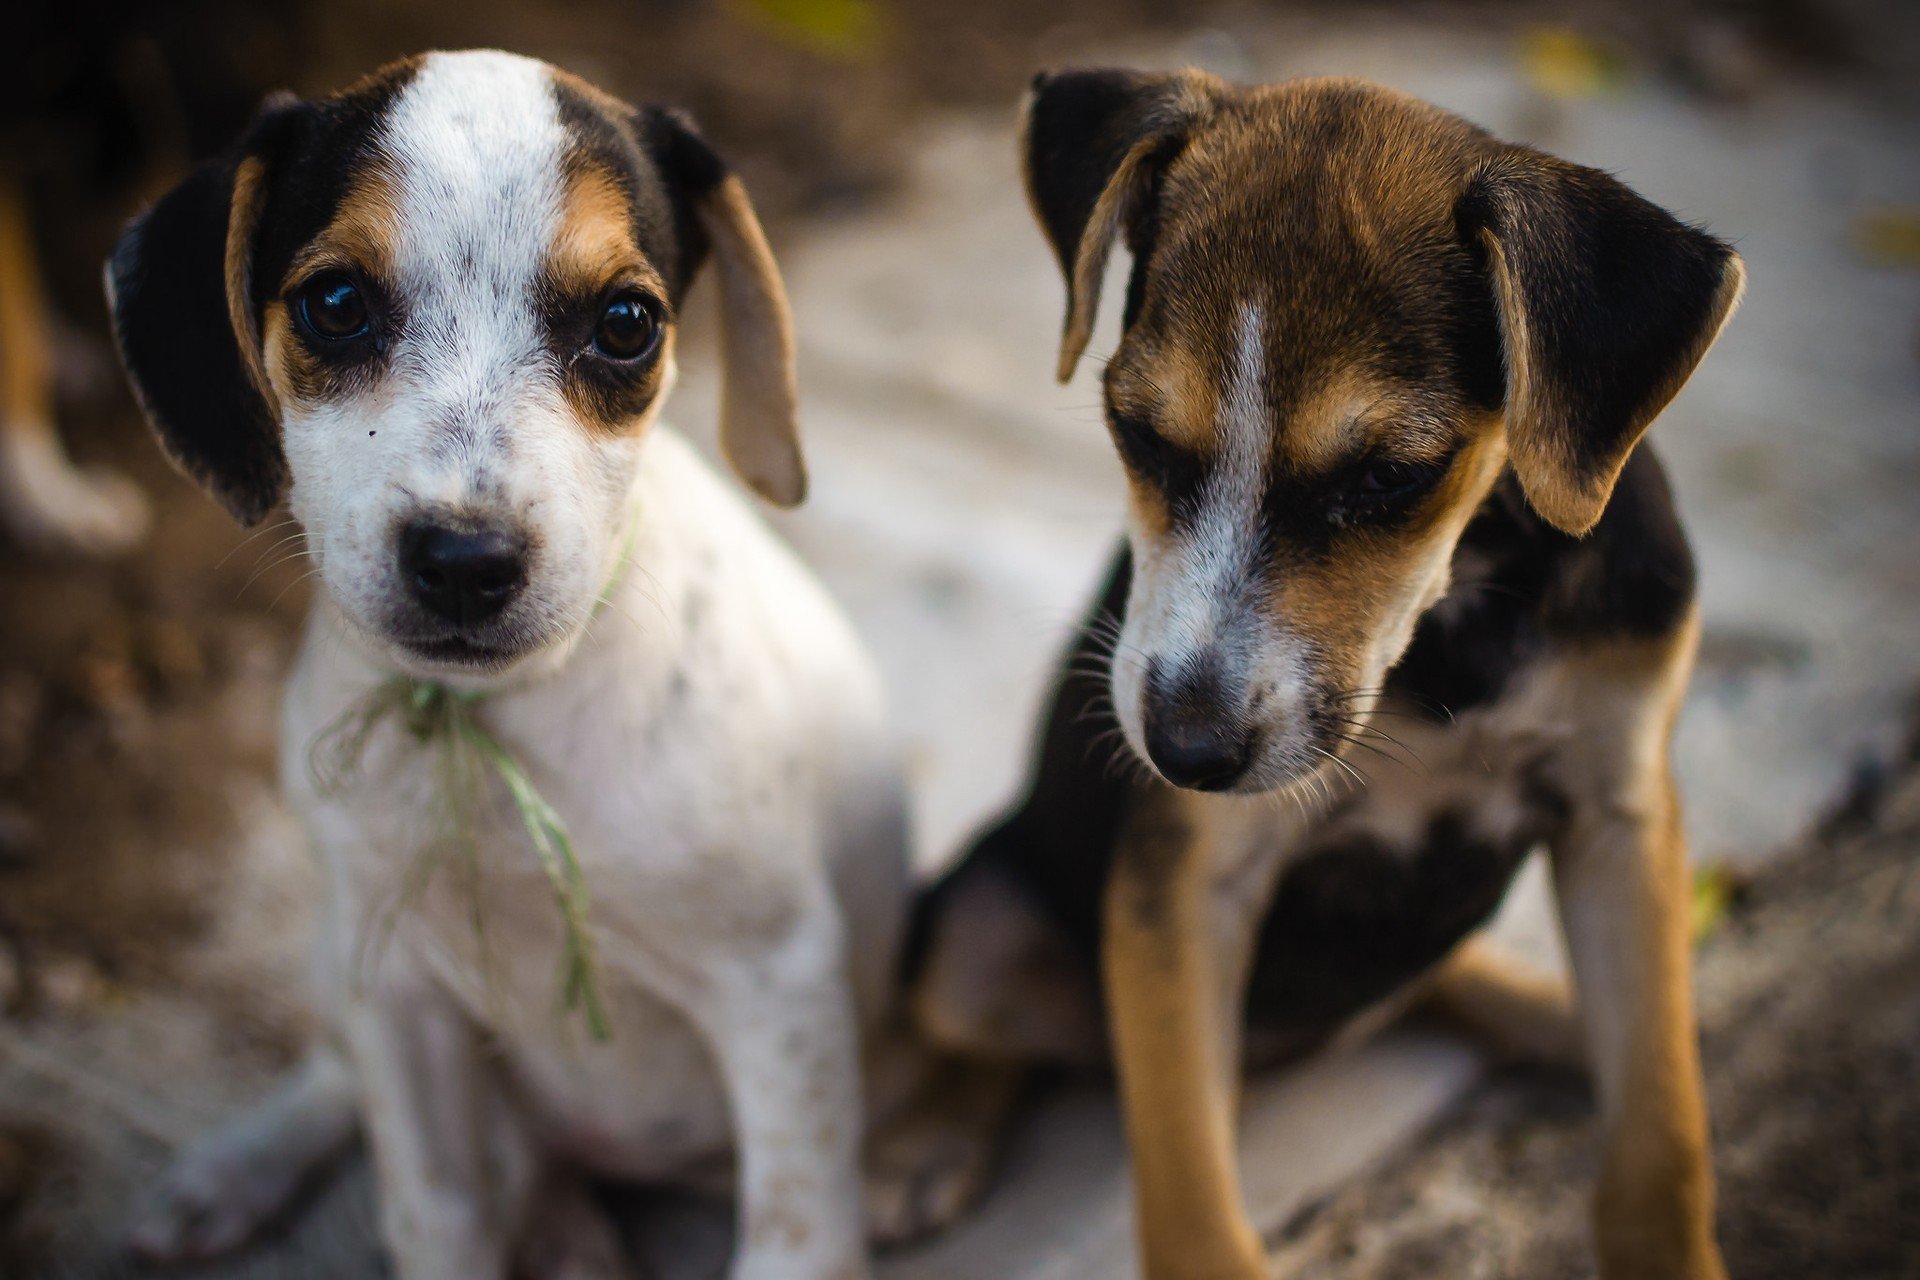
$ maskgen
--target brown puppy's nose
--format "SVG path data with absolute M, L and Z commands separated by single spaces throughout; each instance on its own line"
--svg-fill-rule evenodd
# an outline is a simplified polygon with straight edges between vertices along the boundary
M 1245 774 L 1252 760 L 1252 734 L 1239 725 L 1226 704 L 1217 660 L 1205 660 L 1184 666 L 1182 676 L 1167 680 L 1157 659 L 1149 665 L 1146 693 L 1145 734 L 1148 757 L 1163 776 L 1177 786 L 1206 791 L 1227 790 Z
M 524 585 L 526 578 L 526 539 L 520 535 L 499 529 L 461 530 L 430 524 L 411 525 L 401 535 L 399 551 L 402 569 L 416 599 L 430 612 L 460 627 L 479 625 L 500 613 Z
M 1226 790 L 1245 773 L 1250 761 L 1250 742 L 1246 735 L 1214 726 L 1175 723 L 1171 725 L 1150 724 L 1147 733 L 1148 753 L 1155 767 L 1171 782 L 1178 786 L 1204 791 Z

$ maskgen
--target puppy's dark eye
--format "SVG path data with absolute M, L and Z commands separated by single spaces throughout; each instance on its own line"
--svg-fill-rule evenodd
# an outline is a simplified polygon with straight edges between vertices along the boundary
M 326 272 L 315 277 L 302 286 L 296 298 L 295 311 L 303 327 L 313 336 L 329 342 L 344 341 L 363 336 L 371 330 L 371 314 L 364 291 L 353 278 L 342 272 Z
M 1380 458 L 1369 461 L 1359 475 L 1356 487 L 1361 496 L 1376 499 L 1388 499 L 1410 496 L 1432 483 L 1443 469 L 1440 464 Z
M 641 294 L 623 294 L 608 300 L 597 322 L 593 339 L 595 350 L 608 358 L 621 361 L 635 361 L 649 354 L 656 346 L 662 329 L 653 302 Z

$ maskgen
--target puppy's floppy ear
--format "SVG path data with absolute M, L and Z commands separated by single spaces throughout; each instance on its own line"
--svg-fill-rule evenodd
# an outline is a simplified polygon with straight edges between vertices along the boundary
M 788 301 L 774 259 L 743 185 L 681 113 L 651 106 L 639 114 L 643 141 L 667 184 L 676 209 L 682 243 L 681 277 L 690 278 L 704 253 L 710 250 L 720 279 L 723 364 L 719 439 L 731 466 L 744 481 L 770 503 L 788 507 L 798 505 L 806 494 L 807 478 L 798 432 L 795 344 Z
M 1057 371 L 1060 382 L 1069 380 L 1090 337 L 1112 242 L 1124 229 L 1131 250 L 1139 251 L 1137 236 L 1158 175 L 1185 142 L 1189 128 L 1211 108 L 1221 86 L 1216 79 L 1195 70 L 1165 75 L 1102 69 L 1037 74 L 1023 110 L 1021 147 L 1023 172 L 1030 201 L 1066 276 L 1069 296 Z
M 264 372 L 254 299 L 253 252 L 272 169 L 303 105 L 286 94 L 267 101 L 236 147 L 227 155 L 205 163 L 125 228 L 107 265 L 106 282 L 117 345 L 139 401 L 168 456 L 243 524 L 254 524 L 282 498 L 289 478 L 271 391 Z
M 1585 534 L 1601 517 L 1620 471 L 1641 435 L 1687 380 L 1736 306 L 1746 278 L 1741 260 L 1727 244 L 1680 221 L 1605 174 L 1515 146 L 1477 174 L 1460 206 L 1462 228 L 1485 247 L 1506 357 L 1506 419 L 1511 463 L 1532 505 L 1550 523 L 1569 534 Z

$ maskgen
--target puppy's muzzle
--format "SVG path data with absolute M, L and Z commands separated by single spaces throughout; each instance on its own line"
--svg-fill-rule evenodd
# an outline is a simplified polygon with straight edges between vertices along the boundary
M 410 525 L 399 538 L 399 556 L 404 579 L 417 602 L 427 611 L 463 630 L 484 624 L 500 614 L 524 588 L 527 580 L 527 539 L 517 532 L 496 528 L 466 530 L 432 524 Z
M 1144 733 L 1148 756 L 1154 766 L 1171 784 L 1202 791 L 1228 790 L 1245 776 L 1255 756 L 1254 733 L 1240 722 L 1236 700 L 1231 699 L 1217 661 L 1207 660 L 1190 664 L 1170 675 L 1157 659 L 1149 665 L 1145 690 Z

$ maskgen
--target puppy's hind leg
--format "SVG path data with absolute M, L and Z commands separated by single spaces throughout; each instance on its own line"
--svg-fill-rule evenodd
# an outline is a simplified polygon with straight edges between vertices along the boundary
M 1571 984 L 1565 979 L 1534 967 L 1506 953 L 1483 935 L 1474 935 L 1459 945 L 1429 976 L 1415 1003 L 1416 1010 L 1431 1012 L 1475 1034 L 1503 1061 L 1587 1073 L 1588 1060 L 1582 1027 Z
M 1099 993 L 1092 972 L 986 851 L 994 836 L 919 901 L 910 942 L 904 1014 L 878 1035 L 867 1066 L 871 1121 L 865 1160 L 868 1230 L 876 1243 L 901 1244 L 946 1227 L 981 1197 L 1040 1064 L 1098 1065 L 1106 1054 Z
M 237 1247 L 287 1207 L 298 1192 L 351 1142 L 357 1127 L 356 1098 L 347 1064 L 329 1048 L 317 1047 L 275 1089 L 263 1103 L 199 1140 L 174 1162 L 129 1241 L 137 1254 L 153 1262 L 202 1261 Z

